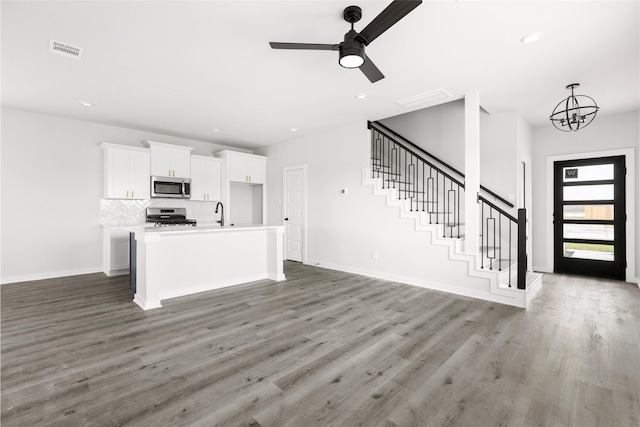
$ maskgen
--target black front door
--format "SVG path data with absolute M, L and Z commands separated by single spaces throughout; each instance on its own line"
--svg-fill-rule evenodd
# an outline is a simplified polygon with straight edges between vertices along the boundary
M 624 280 L 626 264 L 625 205 L 625 156 L 607 157 L 554 162 L 554 271 L 559 272 Z

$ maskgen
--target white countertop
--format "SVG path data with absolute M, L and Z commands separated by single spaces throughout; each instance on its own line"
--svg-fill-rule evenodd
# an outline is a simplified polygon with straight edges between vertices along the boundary
M 284 226 L 251 225 L 237 225 L 220 227 L 220 225 L 208 225 L 186 226 L 179 226 L 159 227 L 146 225 L 144 226 L 134 226 L 128 227 L 129 231 L 137 233 L 169 235 L 170 234 L 185 234 L 208 233 L 231 232 L 247 231 L 251 230 L 270 229 L 284 228 Z

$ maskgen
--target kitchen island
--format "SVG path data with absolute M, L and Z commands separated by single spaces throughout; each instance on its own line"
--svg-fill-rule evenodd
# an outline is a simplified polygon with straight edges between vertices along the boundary
M 136 282 L 136 289 L 133 301 L 145 310 L 161 307 L 161 300 L 178 297 L 248 282 L 266 279 L 277 281 L 285 280 L 283 269 L 283 226 L 271 226 L 256 225 L 250 226 L 140 227 L 130 230 L 135 234 L 136 252 L 135 274 Z

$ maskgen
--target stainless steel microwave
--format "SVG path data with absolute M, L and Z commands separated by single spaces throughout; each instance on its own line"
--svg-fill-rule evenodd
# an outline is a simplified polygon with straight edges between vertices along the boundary
M 157 176 L 151 176 L 151 198 L 177 198 L 188 199 L 191 197 L 190 188 L 190 179 L 186 178 L 163 177 Z

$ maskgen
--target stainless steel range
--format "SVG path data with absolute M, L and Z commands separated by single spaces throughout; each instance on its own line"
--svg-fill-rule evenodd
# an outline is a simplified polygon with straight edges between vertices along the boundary
M 158 227 L 177 226 L 197 226 L 196 220 L 186 218 L 186 208 L 160 208 L 150 207 L 146 209 L 146 222 L 151 223 Z

